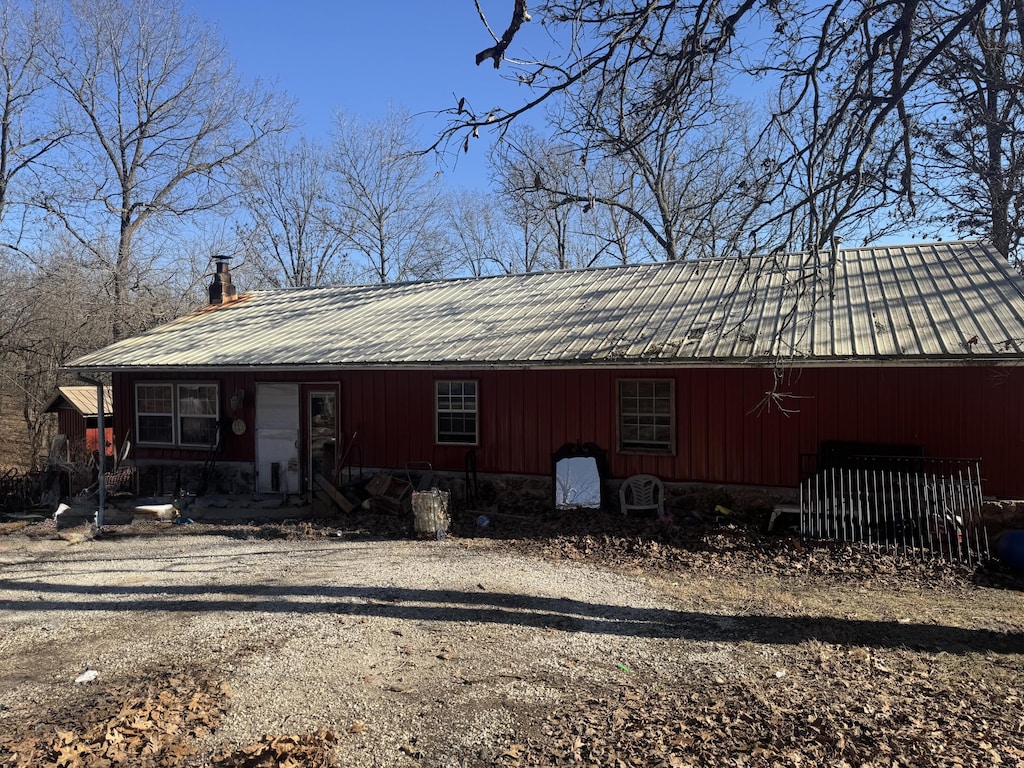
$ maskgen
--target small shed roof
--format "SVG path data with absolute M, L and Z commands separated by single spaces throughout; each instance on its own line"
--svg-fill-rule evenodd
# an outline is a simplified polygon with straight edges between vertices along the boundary
M 958 241 L 764 256 L 709 259 L 411 283 L 255 291 L 225 305 L 208 307 L 75 360 L 68 368 L 86 370 L 137 370 L 241 367 L 519 367 L 609 365 L 766 365 L 783 358 L 798 364 L 930 364 L 970 360 L 1019 361 L 1024 340 L 1024 281 L 991 246 L 978 242 Z
M 43 410 L 44 413 L 53 413 L 65 405 L 69 405 L 79 412 L 84 418 L 98 417 L 98 401 L 96 388 L 92 386 L 61 386 L 51 399 Z M 112 387 L 104 386 L 103 390 L 104 404 L 104 415 L 108 417 L 113 415 Z

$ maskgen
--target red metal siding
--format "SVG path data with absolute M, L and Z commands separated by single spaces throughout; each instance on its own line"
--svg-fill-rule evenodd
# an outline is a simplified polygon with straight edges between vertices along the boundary
M 692 399 L 682 401 L 677 394 L 677 413 L 684 411 L 689 414 L 693 431 L 688 440 L 683 436 L 677 436 L 677 440 L 683 439 L 689 463 L 688 471 L 684 464 L 680 469 L 689 477 L 697 478 L 710 476 L 709 452 L 707 448 L 709 431 L 708 404 L 708 386 L 706 370 L 695 370 L 683 378 L 691 382 Z
M 69 406 L 65 406 L 57 408 L 58 420 L 58 432 L 65 435 L 68 439 L 68 443 L 76 443 L 84 441 L 86 437 L 86 427 L 85 420 L 81 414 L 73 407 Z M 92 449 L 95 450 L 95 430 L 93 430 L 93 445 Z
M 95 417 L 87 420 L 78 410 L 71 406 L 64 406 L 57 409 L 58 419 L 58 432 L 67 436 L 69 446 L 84 446 L 86 451 L 93 452 L 98 451 L 98 426 L 87 426 L 87 421 L 96 422 Z M 113 455 L 113 442 L 115 435 L 114 429 L 109 425 L 112 420 L 108 415 L 105 425 L 105 432 L 107 445 L 106 454 Z
M 98 427 L 86 429 L 86 448 L 90 451 L 98 451 Z M 104 431 L 106 440 L 105 455 L 109 456 L 113 456 L 115 448 L 114 440 L 115 436 L 115 430 L 111 427 L 105 427 Z
M 727 370 L 723 376 L 723 384 L 725 399 L 721 406 L 724 416 L 723 440 L 722 445 L 724 460 L 724 476 L 727 483 L 742 483 L 744 476 L 744 456 L 747 451 L 746 444 L 750 431 L 759 425 L 759 421 L 747 419 L 747 415 L 753 404 L 744 399 L 744 377 L 731 376 Z
M 523 465 L 527 464 L 527 457 L 542 455 L 546 451 L 551 440 L 549 435 L 555 433 L 551 428 L 554 407 L 552 401 L 550 386 L 547 382 L 548 372 L 525 378 L 524 402 L 535 409 L 536 419 L 524 419 L 531 425 L 532 439 L 529 445 L 530 450 L 524 454 Z
M 115 374 L 114 393 L 119 432 L 134 425 L 133 380 L 200 380 L 220 382 L 222 415 L 244 418 L 253 428 L 255 384 L 260 381 L 335 382 L 341 385 L 340 429 L 348 437 L 356 431 L 365 466 L 401 467 L 410 462 L 429 461 L 436 469 L 463 471 L 469 446 L 439 446 L 434 443 L 434 382 L 439 379 L 476 379 L 479 383 L 479 445 L 475 447 L 479 472 L 549 474 L 551 453 L 566 442 L 594 442 L 608 450 L 609 468 L 615 478 L 646 471 L 668 480 L 795 486 L 799 479 L 799 454 L 815 454 L 822 440 L 919 444 L 930 456 L 981 457 L 988 494 L 1024 497 L 1024 476 L 1015 465 L 1024 448 L 1024 371 L 1008 368 L 916 368 L 795 369 L 783 372 L 778 403 L 792 412 L 765 406 L 766 393 L 773 391 L 773 372 L 764 369 L 469 371 L 349 371 L 297 373 L 219 372 L 184 376 Z M 671 378 L 675 380 L 676 455 L 623 454 L 617 451 L 617 381 L 626 378 Z M 242 436 L 226 436 L 223 460 L 254 461 L 255 439 L 252 427 Z M 203 461 L 206 452 L 139 446 L 136 458 Z M 245 392 L 244 406 L 238 413 L 230 411 L 231 394 L 239 389 Z
M 703 372 L 707 379 L 706 389 L 707 397 L 706 403 L 707 425 L 706 441 L 704 445 L 694 445 L 693 449 L 698 452 L 703 450 L 707 456 L 708 462 L 707 477 L 721 478 L 724 483 L 726 473 L 725 442 L 733 437 L 725 433 L 726 419 L 726 395 L 724 389 L 726 370 L 708 370 Z M 679 407 L 687 407 L 687 403 L 681 403 Z

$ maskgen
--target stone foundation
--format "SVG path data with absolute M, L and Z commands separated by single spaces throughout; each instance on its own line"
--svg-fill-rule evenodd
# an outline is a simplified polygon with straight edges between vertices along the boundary
M 982 507 L 982 516 L 990 538 L 994 537 L 1005 530 L 1024 529 L 1024 500 L 986 500 Z
M 138 475 L 138 494 L 144 497 L 162 497 L 166 496 L 195 495 L 201 490 L 203 470 L 203 465 L 198 463 L 154 462 L 148 462 L 139 464 Z M 255 478 L 253 464 L 245 462 L 218 462 L 212 469 L 206 482 L 205 494 L 253 494 L 255 487 Z
M 690 483 L 666 483 L 666 509 L 678 521 L 724 515 L 734 515 L 745 522 L 753 524 L 767 521 L 774 507 L 780 504 L 796 504 L 799 490 L 792 488 L 771 488 Z M 475 493 L 471 493 L 464 472 L 434 472 L 434 484 L 452 492 L 452 503 L 455 510 L 502 511 L 525 515 L 543 515 L 553 510 L 554 496 L 553 478 L 549 476 L 479 474 L 475 486 Z M 150 462 L 139 466 L 139 495 L 144 496 L 176 496 L 182 494 L 196 494 L 200 488 L 203 465 L 196 463 Z M 255 491 L 254 466 L 249 463 L 218 462 L 213 468 L 205 490 L 206 495 L 252 495 Z M 1024 529 L 1024 500 L 987 500 L 982 512 L 990 537 L 1009 529 Z M 603 484 L 604 509 L 618 510 L 618 491 L 623 479 L 606 479 Z M 405 469 L 364 469 L 363 481 L 382 471 L 404 479 L 409 475 Z M 413 482 L 419 479 L 413 471 Z
M 689 483 L 665 483 L 665 509 L 679 520 L 690 518 L 732 514 L 751 521 L 762 516 L 766 522 L 776 504 L 797 502 L 798 489 L 752 487 Z M 479 475 L 474 500 L 467 491 L 467 482 L 464 474 L 436 472 L 434 480 L 438 485 L 451 491 L 455 508 L 507 511 L 525 515 L 548 513 L 554 508 L 554 485 L 552 477 L 515 475 Z M 618 491 L 624 479 L 605 479 L 602 490 L 603 508 L 618 512 L 619 504 Z M 404 478 L 404 471 L 391 472 Z

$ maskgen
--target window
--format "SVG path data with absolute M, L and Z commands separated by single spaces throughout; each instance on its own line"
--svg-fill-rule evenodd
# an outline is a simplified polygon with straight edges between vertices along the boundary
M 140 443 L 174 444 L 173 386 L 169 384 L 139 384 L 136 389 L 137 411 L 137 434 Z
M 478 405 L 476 381 L 436 381 L 435 385 L 437 425 L 437 443 L 476 445 L 477 441 L 477 423 Z
M 660 453 L 674 452 L 674 382 L 670 380 L 624 380 L 619 382 L 619 434 L 620 450 L 625 451 Z
M 208 447 L 216 441 L 219 416 L 219 393 L 217 384 L 185 384 L 159 383 L 159 384 L 136 384 L 136 405 L 138 441 L 142 444 L 195 446 Z
M 208 446 L 213 444 L 217 438 L 218 408 L 217 384 L 200 384 L 194 385 L 178 384 L 177 388 L 178 392 L 178 405 L 179 443 L 183 445 L 195 445 Z

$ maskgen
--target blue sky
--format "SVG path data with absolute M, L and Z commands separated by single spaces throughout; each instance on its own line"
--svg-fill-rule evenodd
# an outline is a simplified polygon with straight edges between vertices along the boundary
M 373 120 L 384 116 L 390 106 L 403 107 L 422 118 L 421 137 L 426 143 L 443 124 L 432 113 L 454 104 L 463 95 L 479 111 L 525 98 L 524 88 L 506 80 L 489 63 L 476 67 L 473 56 L 492 42 L 478 17 L 472 0 L 361 2 L 350 0 L 210 0 L 185 0 L 185 9 L 216 25 L 243 75 L 274 82 L 298 100 L 298 114 L 304 125 L 302 132 L 311 138 L 326 139 L 334 112 L 341 109 Z M 484 136 L 445 173 L 449 185 L 475 188 L 488 187 L 486 164 L 488 138 Z M 499 36 L 511 16 L 512 0 L 482 0 L 481 4 Z M 550 46 L 542 27 L 534 22 L 523 27 L 518 43 Z

